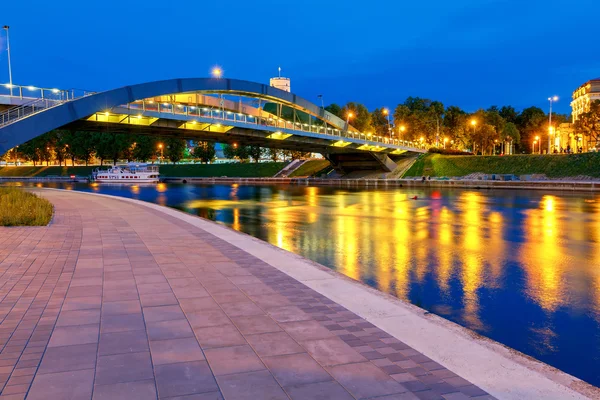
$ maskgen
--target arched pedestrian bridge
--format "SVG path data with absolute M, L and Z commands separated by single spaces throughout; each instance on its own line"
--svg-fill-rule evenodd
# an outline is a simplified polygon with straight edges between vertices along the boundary
M 378 170 L 391 171 L 396 167 L 394 160 L 411 154 L 426 152 L 420 144 L 358 131 L 345 121 L 314 104 L 293 94 L 263 84 L 233 79 L 191 78 L 159 81 L 133 85 L 98 93 L 51 90 L 47 93 L 42 89 L 12 85 L 11 96 L 0 96 L 11 100 L 7 104 L 21 104 L 0 113 L 0 154 L 35 137 L 55 129 L 158 135 L 242 145 L 258 145 L 266 147 L 321 153 L 343 172 L 358 170 Z

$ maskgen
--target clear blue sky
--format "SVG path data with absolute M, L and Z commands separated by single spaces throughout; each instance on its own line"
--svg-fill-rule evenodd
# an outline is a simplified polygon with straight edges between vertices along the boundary
M 600 76 L 599 30 L 593 23 L 600 14 L 600 0 L 440 0 L 418 1 L 388 0 L 377 2 L 348 0 L 258 1 L 219 0 L 213 1 L 122 1 L 108 0 L 100 2 L 27 0 L 2 2 L 0 25 L 10 25 L 13 83 L 51 87 L 103 90 L 134 83 L 170 78 L 207 76 L 212 65 L 222 65 L 226 77 L 265 82 L 276 74 L 278 65 L 292 80 L 292 92 L 318 103 L 316 96 L 323 93 L 325 102 L 363 101 L 370 109 L 382 106 L 393 107 L 408 96 L 427 97 L 471 110 L 492 105 L 511 104 L 518 108 L 536 105 L 546 109 L 549 95 L 559 94 L 558 112 L 568 112 L 571 91 L 589 79 Z M 0 82 L 8 82 L 5 36 L 2 31 L 0 58 Z

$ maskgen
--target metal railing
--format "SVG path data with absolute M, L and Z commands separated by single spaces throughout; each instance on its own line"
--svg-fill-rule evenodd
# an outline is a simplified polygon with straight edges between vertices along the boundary
M 72 100 L 93 94 L 94 92 L 72 89 L 68 90 L 50 89 L 27 87 L 16 85 L 7 85 L 0 85 L 5 90 L 0 90 L 0 95 L 4 95 L 15 98 L 24 99 L 33 99 L 31 101 L 21 105 L 13 107 L 1 113 L 0 114 L 0 127 L 8 125 L 26 117 L 59 105 Z M 27 89 L 39 93 L 40 97 L 29 97 L 23 95 L 23 89 Z M 18 95 L 11 94 L 11 88 L 13 93 L 18 93 Z
M 218 121 L 244 123 L 260 126 L 273 127 L 281 129 L 312 133 L 330 136 L 333 139 L 338 138 L 341 142 L 345 138 L 361 140 L 368 142 L 380 143 L 385 145 L 400 146 L 424 150 L 426 146 L 424 143 L 416 141 L 409 141 L 366 133 L 357 132 L 342 130 L 319 124 L 296 122 L 289 121 L 271 116 L 265 117 L 250 115 L 243 113 L 228 111 L 224 109 L 199 106 L 191 106 L 173 103 L 159 103 L 152 101 L 143 101 L 120 106 L 118 107 L 133 110 L 138 110 L 142 113 L 138 114 L 140 118 L 145 111 L 190 116 L 188 117 L 210 118 Z M 198 121 L 191 120 L 190 123 L 197 123 Z M 340 147 L 343 147 L 344 143 L 340 143 Z
M 0 96 L 6 96 L 10 98 L 27 99 L 43 99 L 67 101 L 86 96 L 96 92 L 93 92 L 80 89 L 68 89 L 46 88 L 31 86 L 4 84 L 0 84 Z

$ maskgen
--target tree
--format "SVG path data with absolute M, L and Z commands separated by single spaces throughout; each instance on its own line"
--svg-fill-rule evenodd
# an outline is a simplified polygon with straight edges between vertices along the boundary
M 455 146 L 458 147 L 466 148 L 470 139 L 467 123 L 468 115 L 460 107 L 454 106 L 448 106 L 445 111 L 443 121 L 444 135 L 449 137 L 450 140 L 455 142 Z
M 520 113 L 516 124 L 521 136 L 521 142 L 530 143 L 535 136 L 540 136 L 544 141 L 543 135 L 548 135 L 548 128 L 547 123 L 548 121 L 547 116 L 544 111 L 537 107 L 530 107 L 525 109 Z M 527 151 L 531 151 L 528 147 Z
M 518 129 L 513 122 L 506 123 L 502 132 L 502 140 L 505 145 L 505 149 L 504 154 L 508 153 L 506 150 L 506 143 L 510 143 L 511 145 L 520 143 L 520 134 Z
M 77 131 L 73 136 L 72 140 L 72 144 L 70 146 L 75 157 L 76 157 L 85 161 L 85 165 L 87 166 L 94 153 L 95 149 L 95 141 L 96 139 L 92 133 L 88 132 Z
M 176 138 L 167 138 L 164 144 L 165 148 L 164 150 L 164 154 L 171 162 L 175 163 L 183 159 L 185 148 L 186 150 L 186 142 L 184 139 Z
M 208 163 L 213 161 L 215 157 L 216 153 L 215 148 L 213 143 L 202 141 L 197 141 L 194 148 L 193 155 L 203 163 Z
M 575 129 L 576 133 L 581 135 L 586 138 L 588 147 L 592 147 L 598 148 L 600 145 L 600 100 L 591 101 L 589 111 L 581 114 L 575 123 Z
M 485 122 L 490 125 L 494 127 L 496 132 L 499 133 L 503 131 L 505 126 L 506 122 L 501 116 L 496 106 L 492 106 L 486 110 L 485 117 Z
M 334 103 L 331 104 L 325 107 L 325 110 L 334 115 L 340 118 L 345 119 L 345 118 L 343 115 L 342 109 L 338 104 Z
M 384 113 L 384 109 L 377 108 L 372 112 L 371 117 L 371 128 L 375 133 L 376 135 L 388 137 L 390 133 L 388 129 L 389 124 L 388 121 L 388 115 Z
M 253 145 L 251 146 L 247 146 L 248 148 L 248 154 L 251 159 L 256 163 L 258 163 L 261 157 L 262 157 L 264 153 L 264 149 L 259 146 Z
M 404 139 L 416 141 L 421 139 L 430 144 L 434 143 L 436 140 L 439 126 L 441 133 L 441 127 L 445 110 L 441 102 L 434 101 L 417 97 L 408 97 L 403 104 L 397 106 L 394 112 L 394 120 L 396 126 L 403 126 L 407 129 L 403 136 Z
M 145 162 L 154 157 L 156 153 L 157 145 L 157 140 L 155 137 L 144 135 L 136 135 L 133 139 L 134 141 L 132 154 L 134 159 L 139 160 Z
M 266 150 L 266 155 L 271 161 L 275 162 L 279 160 L 283 155 L 281 150 L 278 149 L 268 148 Z
M 223 148 L 223 151 L 226 158 L 231 159 L 238 158 L 239 160 L 244 162 L 248 160 L 249 156 L 249 146 L 240 146 L 236 144 L 233 145 L 225 144 Z
M 342 109 L 342 114 L 341 118 L 348 119 L 348 116 L 351 112 L 353 116 L 348 123 L 359 131 L 363 133 L 367 133 L 371 127 L 371 115 L 367 108 L 363 105 L 359 103 L 349 102 Z
M 499 115 L 508 123 L 510 123 L 517 124 L 518 120 L 519 114 L 515 109 L 514 107 L 510 106 L 502 106 L 499 111 Z

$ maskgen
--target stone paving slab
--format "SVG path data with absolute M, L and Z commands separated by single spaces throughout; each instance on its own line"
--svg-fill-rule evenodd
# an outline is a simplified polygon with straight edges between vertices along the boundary
M 489 394 L 348 310 L 268 264 L 204 230 L 162 212 L 116 199 L 109 199 L 70 192 L 46 191 L 42 193 L 55 205 L 55 217 L 48 227 L 0 228 L 0 399 L 312 399 L 493 399 Z

